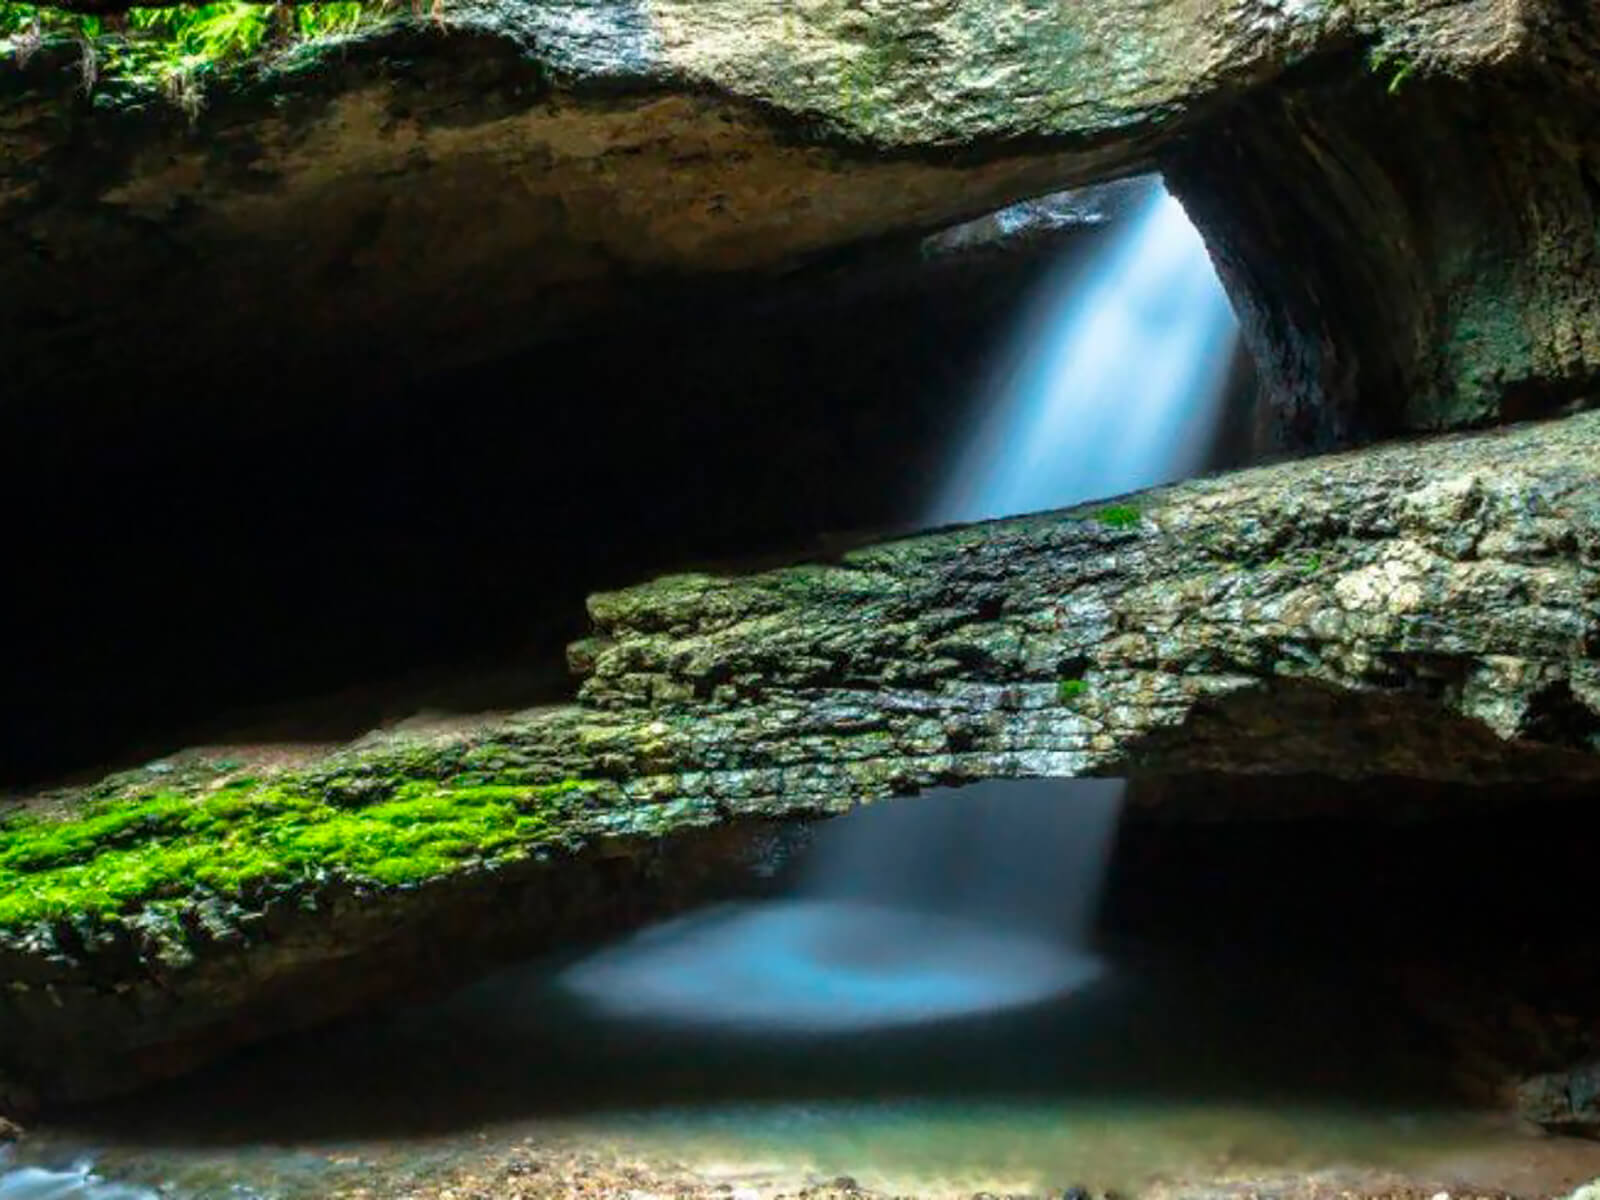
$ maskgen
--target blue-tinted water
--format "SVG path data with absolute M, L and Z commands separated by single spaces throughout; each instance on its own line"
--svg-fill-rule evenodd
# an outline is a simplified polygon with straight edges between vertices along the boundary
M 1237 340 L 1237 324 L 1201 239 L 1177 201 L 1151 180 L 1147 196 L 1086 263 L 1068 258 L 1045 283 L 980 398 L 978 421 L 968 441 L 956 450 L 929 515 L 931 524 L 971 521 L 1057 508 L 1183 478 L 1202 466 L 1214 438 L 1224 386 Z
M 790 897 L 716 908 L 662 923 L 582 959 L 564 973 L 562 983 L 581 1003 L 614 1017 L 780 1031 L 868 1030 L 989 1012 L 1037 1002 L 1085 986 L 1101 969 L 1084 944 L 1114 831 L 1124 785 L 1115 780 L 997 781 L 869 806 L 824 826 Z

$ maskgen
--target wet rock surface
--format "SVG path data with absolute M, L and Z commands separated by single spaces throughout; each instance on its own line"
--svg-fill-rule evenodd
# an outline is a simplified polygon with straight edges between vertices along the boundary
M 1538 1076 L 1522 1084 L 1517 1090 L 1518 1109 L 1532 1121 L 1548 1129 L 1594 1136 L 1600 1133 L 1600 1060 L 1583 1063 L 1564 1071 Z
M 785 854 L 784 823 L 839 813 L 858 803 L 927 786 L 998 777 L 1215 771 L 1377 775 L 1435 781 L 1588 784 L 1600 774 L 1594 641 L 1600 614 L 1600 414 L 1261 468 L 1070 511 L 954 529 L 848 552 L 836 560 L 741 577 L 677 576 L 591 600 L 596 637 L 574 648 L 581 702 L 423 732 L 392 731 L 268 775 L 277 785 L 357 813 L 411 785 L 510 789 L 579 780 L 556 825 L 415 883 L 392 887 L 339 867 L 229 894 L 205 888 L 27 923 L 0 933 L 0 1053 L 11 1100 L 88 1098 L 188 1069 L 239 1045 L 466 974 L 494 957 L 626 925 L 693 899 L 701 886 L 768 875 Z M 92 794 L 111 807 L 163 787 L 203 801 L 241 771 L 238 763 L 109 779 Z M 24 807 L 70 815 L 85 797 L 70 791 L 25 799 Z
M 1399 446 L 1226 475 L 1064 514 L 995 522 L 858 550 L 837 561 L 744 578 L 681 576 L 590 600 L 598 637 L 575 648 L 585 704 L 612 714 L 650 705 L 658 714 L 658 762 L 680 761 L 694 785 L 734 806 L 745 797 L 873 791 L 1003 775 L 1126 773 L 1129 769 L 1291 771 L 1463 780 L 1592 778 L 1595 770 L 1594 566 L 1593 417 Z M 734 775 L 715 747 L 725 734 L 761 756 Z M 634 756 L 666 794 L 682 794 L 673 776 Z

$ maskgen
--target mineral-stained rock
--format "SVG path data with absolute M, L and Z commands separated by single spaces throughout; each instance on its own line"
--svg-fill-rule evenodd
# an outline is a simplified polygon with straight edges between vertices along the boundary
M 596 634 L 572 654 L 585 677 L 578 702 L 440 734 L 386 734 L 266 778 L 137 773 L 101 784 L 88 818 L 69 794 L 30 801 L 57 814 L 0 831 L 8 926 L 0 935 L 0 1071 L 48 1100 L 92 1096 L 191 1067 L 236 1045 L 454 977 L 493 956 L 636 920 L 781 855 L 780 823 L 927 786 L 998 777 L 1230 771 L 1574 784 L 1600 778 L 1600 413 L 1254 469 L 1059 513 L 961 527 L 858 549 L 826 561 L 743 577 L 679 576 L 591 599 Z M 365 832 L 382 812 L 404 862 Z

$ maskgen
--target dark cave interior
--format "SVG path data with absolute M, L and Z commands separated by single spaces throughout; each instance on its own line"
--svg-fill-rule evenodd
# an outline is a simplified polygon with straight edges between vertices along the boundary
M 275 740 L 344 739 L 415 707 L 511 707 L 568 695 L 560 648 L 585 630 L 584 595 L 684 566 L 827 555 L 836 535 L 911 530 L 974 413 L 996 353 L 1043 275 L 1103 236 L 1095 226 L 928 259 L 905 243 L 688 298 L 587 335 L 381 392 L 363 387 L 360 363 L 335 363 L 316 381 L 275 379 L 270 362 L 244 363 L 237 395 L 115 397 L 146 415 L 118 415 L 112 441 L 67 397 L 39 424 L 0 439 L 1 471 L 16 519 L 8 559 L 18 611 L 1 717 L 9 731 L 0 782 L 14 785 L 154 757 L 196 740 L 228 739 L 244 724 Z M 1229 421 L 1210 457 L 1217 468 L 1246 460 L 1254 380 L 1242 354 L 1236 362 Z

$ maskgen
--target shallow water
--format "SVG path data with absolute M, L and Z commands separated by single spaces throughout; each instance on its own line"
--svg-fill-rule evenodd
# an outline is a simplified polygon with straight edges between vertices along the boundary
M 1528 1138 L 1484 1116 L 1457 1111 L 1421 1081 L 1439 1074 L 1405 1017 L 1345 965 L 1323 972 L 1254 955 L 1189 957 L 1125 946 L 1107 949 L 1108 971 L 1090 985 L 1051 1002 L 984 1018 L 931 1022 L 888 1033 L 753 1034 L 628 1020 L 580 1005 L 557 982 L 571 955 L 504 972 L 439 1002 L 263 1048 L 196 1079 L 39 1133 L 21 1148 L 25 1163 L 54 1167 L 91 1159 L 106 1178 L 163 1187 L 163 1196 L 308 1200 L 360 1191 L 372 1197 L 438 1195 L 465 1176 L 487 1181 L 580 1159 L 610 1171 L 663 1170 L 678 1180 L 769 1192 L 846 1174 L 871 1189 L 933 1196 L 1085 1186 L 1136 1195 L 1162 1181 L 1343 1173 L 1359 1181 L 1386 1171 L 1430 1187 L 1555 1196 L 1600 1173 L 1600 1145 Z M 9 1200 L 134 1200 L 87 1189 L 24 1193 L 13 1179 Z

